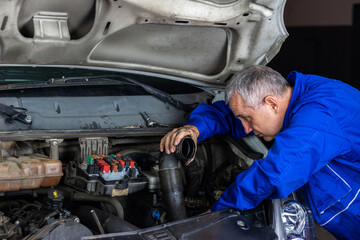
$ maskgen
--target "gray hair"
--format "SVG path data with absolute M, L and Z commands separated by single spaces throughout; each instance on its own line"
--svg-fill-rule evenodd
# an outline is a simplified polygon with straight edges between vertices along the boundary
M 253 66 L 247 67 L 242 70 L 236 74 L 228 84 L 225 91 L 226 97 L 226 102 L 229 102 L 230 98 L 235 94 L 240 94 L 246 106 L 256 109 L 262 105 L 263 101 L 266 96 L 280 96 L 280 97 L 284 95 L 289 84 L 281 74 L 274 70 L 269 67 L 259 65 L 257 66 Z

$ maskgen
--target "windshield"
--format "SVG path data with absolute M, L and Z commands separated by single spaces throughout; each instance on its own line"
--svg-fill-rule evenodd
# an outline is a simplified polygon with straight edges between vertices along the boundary
M 163 78 L 136 74 L 125 73 L 121 73 L 113 71 L 106 71 L 90 69 L 71 68 L 59 67 L 44 67 L 40 66 L 36 67 L 23 67 L 25 66 L 18 67 L 13 66 L 9 67 L 0 67 L 0 90 L 11 90 L 16 88 L 9 87 L 9 84 L 15 84 L 24 85 L 29 84 L 35 86 L 37 85 L 34 83 L 42 83 L 51 82 L 51 79 L 62 79 L 75 78 L 92 77 L 108 75 L 118 76 L 119 78 L 126 77 L 147 85 L 168 93 L 171 94 L 178 94 L 202 92 L 202 90 L 191 85 L 184 83 Z M 55 87 L 63 87 L 60 83 Z M 107 84 L 111 85 L 110 82 Z

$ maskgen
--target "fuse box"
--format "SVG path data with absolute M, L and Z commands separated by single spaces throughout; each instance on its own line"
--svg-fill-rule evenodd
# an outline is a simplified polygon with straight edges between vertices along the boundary
M 120 154 L 113 154 L 109 155 L 89 155 L 80 163 L 71 162 L 66 175 L 65 182 L 66 183 L 76 188 L 96 195 L 100 195 L 123 196 L 140 190 L 146 187 L 147 181 L 146 176 L 141 173 L 135 161 L 125 156 L 121 156 Z
M 97 174 L 101 176 L 105 181 L 122 180 L 127 176 L 131 179 L 136 178 L 139 174 L 135 161 L 122 156 L 120 154 L 116 155 L 94 155 L 88 156 L 86 160 L 78 167 L 89 175 L 93 174 Z

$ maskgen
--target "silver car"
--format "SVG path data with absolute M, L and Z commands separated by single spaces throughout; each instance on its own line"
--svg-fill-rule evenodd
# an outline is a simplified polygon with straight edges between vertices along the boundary
M 260 64 L 265 65 L 276 55 L 287 36 L 283 21 L 284 0 L 239 1 L 235 0 L 64 0 L 60 1 L 42 0 L 0 0 L 0 196 L 0 235 L 2 239 L 248 239 L 316 239 L 313 216 L 296 192 L 287 198 L 267 200 L 253 210 L 241 211 L 230 209 L 204 214 L 239 173 L 246 170 L 253 162 L 267 155 L 267 148 L 259 137 L 251 136 L 239 140 L 220 135 L 199 143 L 196 150 L 192 141 L 185 138 L 176 154 L 165 156 L 159 152 L 159 140 L 170 130 L 183 124 L 196 106 L 202 103 L 210 103 L 224 98 L 224 87 L 234 73 L 249 65 Z M 184 161 L 196 154 L 195 160 L 187 167 Z

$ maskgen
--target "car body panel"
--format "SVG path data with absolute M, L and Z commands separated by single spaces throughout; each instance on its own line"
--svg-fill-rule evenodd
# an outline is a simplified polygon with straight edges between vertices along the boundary
M 250 214 L 244 214 L 230 210 L 224 210 L 216 212 L 197 216 L 147 229 L 123 233 L 84 237 L 84 240 L 100 239 L 107 240 L 114 239 L 119 240 L 131 238 L 135 240 L 146 239 L 177 239 L 186 240 L 209 239 L 258 239 L 269 240 L 276 239 L 277 236 L 271 227 L 265 225 L 262 218 L 258 216 L 264 213 L 260 210 Z

